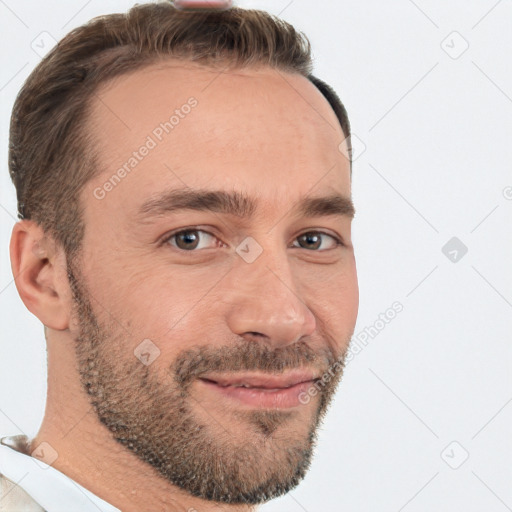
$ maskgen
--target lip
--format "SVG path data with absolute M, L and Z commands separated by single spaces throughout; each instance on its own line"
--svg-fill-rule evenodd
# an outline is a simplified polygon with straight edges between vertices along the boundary
M 207 389 L 219 395 L 251 407 L 268 408 L 288 408 L 303 405 L 299 398 L 302 393 L 306 392 L 317 378 L 312 372 L 297 371 L 282 375 L 265 375 L 254 373 L 249 373 L 233 375 L 207 375 L 199 379 Z M 242 385 L 250 386 L 244 388 Z
M 251 387 L 269 389 L 288 388 L 304 382 L 311 381 L 318 377 L 312 372 L 300 371 L 296 371 L 281 375 L 264 374 L 253 372 L 249 372 L 242 374 L 232 374 L 216 375 L 212 374 L 201 377 L 201 379 L 211 381 L 221 386 L 238 386 L 245 384 Z

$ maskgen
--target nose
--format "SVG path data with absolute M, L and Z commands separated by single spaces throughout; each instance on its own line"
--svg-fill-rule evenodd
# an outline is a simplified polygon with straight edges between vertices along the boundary
M 316 327 L 315 317 L 301 296 L 300 286 L 296 285 L 296 277 L 292 273 L 286 255 L 280 258 L 271 255 L 265 250 L 255 262 L 237 261 L 237 267 L 230 272 L 229 289 L 222 300 L 228 303 L 227 322 L 232 332 L 249 340 L 263 342 L 275 348 L 282 347 L 295 343 L 305 336 L 311 335 Z

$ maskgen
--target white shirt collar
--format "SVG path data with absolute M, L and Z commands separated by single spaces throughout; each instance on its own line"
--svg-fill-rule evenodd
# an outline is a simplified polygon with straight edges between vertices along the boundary
M 29 455 L 26 450 L 29 441 L 27 436 L 22 435 L 0 437 L 0 473 L 21 487 L 48 512 L 121 512 L 120 510 L 100 498 L 67 476 L 51 466 Z

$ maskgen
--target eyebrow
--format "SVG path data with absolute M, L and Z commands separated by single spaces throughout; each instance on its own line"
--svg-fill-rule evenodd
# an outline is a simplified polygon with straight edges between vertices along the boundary
M 253 218 L 258 205 L 256 200 L 239 191 L 211 190 L 183 188 L 163 192 L 159 195 L 146 200 L 139 209 L 138 217 L 142 222 L 172 212 L 184 210 L 207 211 L 231 215 L 241 218 Z M 351 198 L 337 194 L 332 194 L 327 196 L 315 197 L 304 197 L 295 204 L 291 211 L 292 215 L 309 217 L 326 216 L 345 216 L 351 219 L 355 216 L 355 208 Z

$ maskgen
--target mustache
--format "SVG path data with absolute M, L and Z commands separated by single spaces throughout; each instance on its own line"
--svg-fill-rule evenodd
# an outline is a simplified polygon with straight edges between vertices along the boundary
M 255 342 L 249 342 L 244 341 L 234 346 L 213 347 L 209 346 L 194 347 L 183 352 L 178 356 L 170 367 L 170 371 L 178 385 L 186 388 L 191 382 L 207 372 L 226 372 L 255 371 L 281 373 L 287 370 L 302 368 L 315 369 L 323 373 L 336 362 L 337 358 L 330 348 L 325 348 L 314 350 L 304 340 L 289 346 L 272 349 L 263 343 Z

